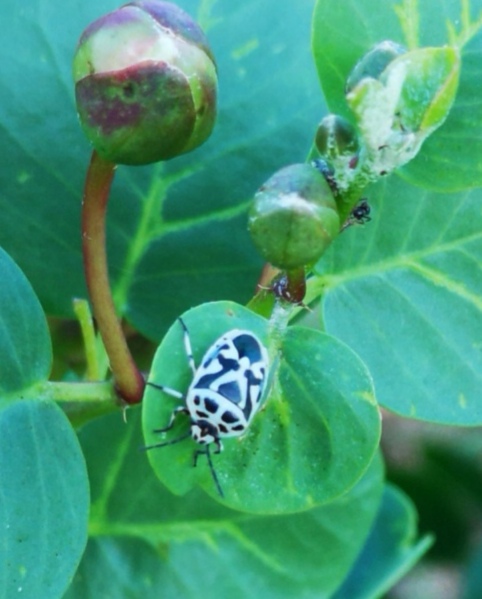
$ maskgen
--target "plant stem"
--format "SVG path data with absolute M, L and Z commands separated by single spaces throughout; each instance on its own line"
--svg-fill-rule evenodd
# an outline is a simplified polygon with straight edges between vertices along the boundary
M 87 366 L 85 377 L 87 381 L 99 381 L 103 375 L 98 358 L 97 343 L 92 316 L 90 311 L 90 307 L 87 300 L 78 298 L 74 298 L 73 303 L 73 308 L 80 326 L 83 340 Z
M 82 237 L 85 275 L 94 316 L 108 356 L 116 390 L 119 396 L 129 404 L 139 403 L 142 398 L 145 382 L 132 357 L 116 313 L 109 282 L 106 252 L 105 227 L 107 204 L 116 165 L 103 159 L 94 150 L 86 177 L 82 211 Z

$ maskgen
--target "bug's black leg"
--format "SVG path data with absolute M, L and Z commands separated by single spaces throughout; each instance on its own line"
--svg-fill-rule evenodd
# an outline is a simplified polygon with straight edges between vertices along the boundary
M 191 436 L 191 431 L 189 428 L 188 432 L 177 438 L 168 441 L 164 441 L 147 446 L 141 447 L 140 450 L 147 450 L 174 444 L 187 438 Z M 171 414 L 170 420 L 167 426 L 163 428 L 153 430 L 154 433 L 163 433 L 168 431 L 172 428 L 177 415 L 180 413 L 189 413 L 185 406 L 181 406 L 173 410 Z
M 189 333 L 187 328 L 182 318 L 180 316 L 178 319 L 183 329 L 184 333 L 184 345 L 189 365 L 194 375 L 196 374 L 196 368 L 193 356 Z
M 179 437 L 172 440 L 168 441 L 161 442 L 147 446 L 141 447 L 140 449 L 145 451 L 146 450 L 163 447 L 175 444 L 191 436 L 190 429 L 187 433 Z
M 197 463 L 198 456 L 201 455 L 207 455 L 209 446 L 207 444 L 206 449 L 202 450 L 196 450 L 193 455 L 193 467 L 196 467 Z M 216 446 L 216 450 L 213 453 L 218 454 L 222 452 L 223 448 L 222 441 L 221 443 L 220 439 L 215 439 L 214 442 Z
M 210 471 L 217 490 L 220 496 L 224 498 L 224 495 L 215 470 L 213 465 L 209 448 L 209 445 L 206 445 L 206 450 L 196 450 L 193 456 L 193 466 L 195 467 L 197 464 L 197 459 L 199 455 L 206 455 L 207 460 Z M 215 441 L 218 450 L 214 453 L 218 453 L 220 452 L 219 448 L 220 444 L 219 440 Z
M 195 467 L 197 466 L 197 462 L 199 455 L 204 455 L 206 454 L 206 450 L 196 450 L 193 454 L 193 467 Z
M 181 413 L 189 414 L 188 409 L 184 406 L 180 406 L 176 408 L 175 408 L 171 414 L 170 420 L 167 426 L 160 429 L 156 429 L 152 432 L 159 433 L 163 433 L 168 431 L 172 428 L 177 415 Z
M 221 453 L 222 449 L 223 451 L 223 446 L 220 440 L 221 439 L 215 439 L 216 449 L 214 453 L 217 454 Z

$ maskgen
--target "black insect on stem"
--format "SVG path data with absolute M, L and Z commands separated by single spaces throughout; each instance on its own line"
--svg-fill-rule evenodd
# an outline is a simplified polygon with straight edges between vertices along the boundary
M 319 171 L 323 175 L 329 186 L 334 196 L 337 196 L 339 192 L 338 186 L 335 177 L 335 172 L 333 168 L 322 158 L 318 158 L 311 161 L 311 165 Z
M 301 305 L 302 306 L 306 291 L 306 281 L 304 268 L 301 268 L 290 271 L 282 272 L 272 281 L 271 289 L 276 297 L 292 304 Z
M 345 230 L 346 228 L 355 224 L 365 224 L 371 220 L 371 215 L 370 217 L 371 210 L 370 206 L 366 198 L 362 198 L 356 205 L 352 210 L 349 216 L 342 226 L 341 231 Z

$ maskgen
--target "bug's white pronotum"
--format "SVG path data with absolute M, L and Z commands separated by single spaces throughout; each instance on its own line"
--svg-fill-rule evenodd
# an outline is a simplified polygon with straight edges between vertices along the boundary
M 171 429 L 178 414 L 183 413 L 190 417 L 190 429 L 186 434 L 172 440 L 151 445 L 144 449 L 149 449 L 174 444 L 190 436 L 200 445 L 205 446 L 205 450 L 197 450 L 194 454 L 194 466 L 200 454 L 206 455 L 213 479 L 220 495 L 224 495 L 212 464 L 209 446 L 214 443 L 218 454 L 223 448 L 221 438 L 241 436 L 247 428 L 260 406 L 266 385 L 268 366 L 268 355 L 266 349 L 255 334 L 247 330 L 234 329 L 227 332 L 216 340 L 203 356 L 200 365 L 196 367 L 192 352 L 189 332 L 183 320 L 178 318 L 183 330 L 184 344 L 188 362 L 194 376 L 186 394 L 160 384 L 149 382 L 148 384 L 175 398 L 183 400 L 183 404 L 173 410 L 168 425 L 153 432 L 164 433 Z

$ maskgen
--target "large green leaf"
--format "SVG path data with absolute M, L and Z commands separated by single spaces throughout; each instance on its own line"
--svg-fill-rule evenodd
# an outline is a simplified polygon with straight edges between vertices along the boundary
M 361 547 L 376 513 L 382 490 L 380 459 L 375 459 L 364 477 L 349 493 L 329 505 L 295 515 L 268 517 L 244 514 L 225 508 L 202 493 L 193 491 L 182 498 L 173 496 L 159 484 L 138 446 L 142 444 L 139 409 L 128 411 L 127 425 L 118 414 L 105 417 L 86 426 L 80 435 L 90 474 L 93 504 L 90 527 L 91 537 L 85 556 L 65 599 L 95 599 L 99 597 L 192 598 L 199 597 L 200 589 L 214 599 L 218 597 L 283 599 L 294 596 L 307 599 L 327 598 L 345 576 Z
M 414 565 L 427 550 L 432 542 L 431 537 L 426 536 L 417 541 L 416 513 L 412 502 L 400 491 L 392 486 L 386 486 L 380 508 L 364 547 L 348 577 L 334 595 L 332 599 L 374 599 L 382 596 L 400 578 Z
M 287 163 L 303 159 L 311 142 L 314 126 L 324 110 L 309 47 L 310 19 L 314 0 L 301 0 L 280 5 L 276 0 L 243 2 L 180 0 L 178 4 L 197 18 L 205 29 L 217 59 L 219 71 L 219 115 L 213 137 L 197 151 L 162 165 L 138 168 L 119 168 L 111 199 L 108 228 L 109 258 L 117 303 L 121 311 L 150 338 L 159 338 L 173 319 L 184 309 L 208 299 L 228 298 L 246 301 L 252 292 L 262 264 L 246 232 L 246 210 L 253 193 L 274 170 Z M 2 213 L 0 241 L 26 272 L 48 313 L 71 314 L 71 297 L 85 296 L 81 260 L 80 208 L 84 174 L 88 165 L 90 149 L 81 132 L 75 112 L 70 66 L 77 39 L 89 22 L 117 6 L 117 0 L 88 0 L 78 3 L 32 0 L 21 5 L 13 0 L 4 0 L 0 11 L 10 23 L 3 33 L 0 79 L 5 87 L 0 112 L 0 149 L 4 158 L 0 166 L 0 206 Z
M 260 513 L 283 513 L 302 510 L 331 500 L 349 489 L 366 469 L 378 445 L 380 429 L 380 420 L 369 377 L 363 365 L 348 348 L 330 336 L 308 329 L 293 327 L 288 329 L 282 344 L 280 355 L 272 354 L 271 375 L 272 385 L 264 406 L 242 438 L 226 440 L 224 453 L 213 456 L 216 471 L 225 495 L 226 504 L 236 509 Z M 267 344 L 267 321 L 230 301 L 199 306 L 182 316 L 190 332 L 196 365 L 215 340 L 230 329 L 246 329 L 254 332 Z M 218 497 L 207 462 L 200 459 L 197 468 L 191 468 L 195 443 L 190 440 L 148 452 L 149 457 L 159 477 L 175 493 L 185 493 L 197 482 L 211 494 Z M 151 381 L 185 393 L 193 376 L 187 364 L 182 327 L 176 322 L 169 331 L 156 353 L 150 377 Z M 144 399 L 144 429 L 148 445 L 165 440 L 153 431 L 167 425 L 172 411 L 180 402 L 149 386 Z M 175 439 L 189 430 L 187 418 L 180 416 L 176 425 L 166 439 Z
M 482 595 L 482 546 L 479 545 L 477 550 L 470 560 L 464 573 L 463 584 L 461 599 L 479 599 Z
M 39 302 L 26 278 L 9 256 L 0 247 L 0 277 L 2 288 L 0 296 L 0 396 L 3 397 L 12 392 L 27 388 L 37 382 L 48 378 L 50 371 L 52 356 L 49 334 L 45 317 Z
M 87 473 L 77 438 L 64 414 L 54 403 L 32 400 L 13 403 L 0 411 L 0 519 L 2 526 L 0 549 L 0 598 L 5 599 L 19 597 L 30 599 L 59 599 L 68 586 L 82 555 L 86 542 L 89 498 Z
M 481 194 L 479 190 L 451 195 L 425 194 L 396 178 L 390 178 L 385 185 L 376 187 L 370 199 L 373 206 L 373 220 L 365 226 L 348 229 L 338 239 L 319 265 L 319 273 L 327 275 L 321 280 L 327 291 L 324 307 L 324 319 L 328 331 L 342 339 L 356 351 L 367 364 L 374 379 L 378 402 L 405 416 L 447 423 L 473 425 L 482 422 L 480 391 L 482 387 L 482 354 L 479 347 L 482 334 L 482 276 Z
M 482 184 L 482 167 L 478 157 L 482 150 L 482 104 L 477 82 L 481 77 L 482 61 L 482 20 L 475 7 L 469 7 L 469 14 L 463 12 L 464 3 L 454 0 L 423 0 L 419 2 L 392 0 L 351 0 L 335 3 L 330 0 L 317 0 L 313 23 L 313 47 L 319 75 L 330 110 L 350 117 L 344 97 L 344 87 L 347 76 L 359 58 L 378 42 L 389 39 L 411 48 L 421 46 L 442 46 L 450 42 L 448 28 L 450 22 L 457 29 L 458 36 L 457 43 L 462 49 L 462 73 L 456 101 L 445 124 L 427 140 L 417 158 L 405 167 L 402 175 L 418 185 L 440 191 L 468 189 Z

